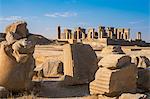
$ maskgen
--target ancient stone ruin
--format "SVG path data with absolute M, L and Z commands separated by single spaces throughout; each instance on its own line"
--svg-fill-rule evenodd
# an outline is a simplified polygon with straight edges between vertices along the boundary
M 84 38 L 91 39 L 95 39 L 93 38 L 97 39 L 106 38 L 116 39 L 120 39 L 129 40 L 130 38 L 130 29 L 125 28 L 121 28 L 107 27 L 106 30 L 104 26 L 99 26 L 98 29 L 98 33 L 97 30 L 96 32 L 94 28 L 90 28 L 87 30 L 88 34 L 87 32 L 86 34 L 86 29 L 80 27 L 76 28 L 72 33 L 72 30 L 70 29 L 64 29 L 64 31 L 65 32 L 61 33 L 60 26 L 58 26 L 58 39 L 86 39 Z
M 150 96 L 150 63 L 149 56 L 150 56 L 148 47 L 130 46 L 130 29 L 123 29 L 110 27 L 106 28 L 102 26 L 98 28 L 98 32 L 93 28 L 89 28 L 86 35 L 86 30 L 80 27 L 73 31 L 69 29 L 64 29 L 64 33 L 61 33 L 61 29 L 59 25 L 58 30 L 58 39 L 53 41 L 46 38 L 37 34 L 31 34 L 27 28 L 27 23 L 23 21 L 18 21 L 11 24 L 6 28 L 4 35 L 2 35 L 3 38 L 0 44 L 0 97 L 6 98 L 8 93 L 13 92 L 21 92 L 30 91 L 36 95 L 31 98 L 68 98 L 99 99 L 139 99 L 148 99 Z M 120 43 L 124 42 L 128 42 L 127 46 L 123 46 L 113 43 L 110 46 L 107 39 L 115 40 Z M 141 42 L 142 41 L 141 34 L 139 31 L 136 41 Z M 101 42 L 105 43 L 105 47 Z
M 134 41 L 131 37 L 130 39 L 130 29 L 128 28 L 118 28 L 110 27 L 100 26 L 97 28 L 90 28 L 86 29 L 81 27 L 78 27 L 74 29 L 70 29 L 66 28 L 62 31 L 60 26 L 58 26 L 57 29 L 58 34 L 57 36 L 57 40 L 60 42 L 64 41 L 64 42 L 68 41 L 66 42 L 72 43 L 72 41 L 82 42 L 82 43 L 86 44 L 95 45 L 99 46 L 99 45 L 103 46 L 110 45 L 114 45 L 131 46 L 136 46 L 134 45 L 141 46 L 150 46 L 150 44 L 145 42 L 145 41 L 142 40 L 142 35 L 141 37 L 142 33 L 141 32 L 137 32 L 137 36 L 135 40 Z

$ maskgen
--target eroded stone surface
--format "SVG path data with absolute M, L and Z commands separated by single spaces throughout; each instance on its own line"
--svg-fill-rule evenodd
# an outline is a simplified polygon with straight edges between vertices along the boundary
M 103 67 L 116 69 L 117 68 L 121 68 L 131 63 L 131 57 L 126 55 L 114 54 L 109 54 L 105 56 L 99 61 L 98 65 Z
M 146 95 L 142 94 L 137 94 L 139 93 L 135 94 L 126 93 L 122 94 L 119 98 L 120 99 L 148 99 L 148 97 Z
M 65 78 L 66 83 L 73 85 L 76 84 L 81 84 L 88 83 L 93 80 L 94 80 L 94 75 L 98 67 L 97 64 L 98 61 L 95 53 L 91 47 L 90 45 L 84 44 L 68 44 L 64 46 L 64 73 L 66 80 Z
M 21 39 L 22 38 L 26 38 L 29 33 L 27 27 L 26 29 L 27 23 L 23 21 L 18 21 L 14 23 L 13 23 L 6 27 L 5 31 L 6 35 L 6 41 L 10 44 L 14 43 L 15 41 Z
M 30 88 L 32 83 L 31 82 L 33 74 L 33 70 L 35 65 L 34 62 L 33 54 L 34 50 L 34 45 L 31 40 L 30 42 L 27 37 L 28 33 L 28 29 L 26 28 L 27 24 L 26 22 L 19 21 L 10 25 L 6 28 L 6 41 L 1 42 L 0 45 L 0 73 L 0 86 L 2 86 L 8 89 L 9 90 L 15 91 L 16 90 L 28 89 Z
M 106 68 L 99 68 L 97 72 L 96 71 L 95 80 L 90 83 L 90 93 L 93 94 L 105 94 L 109 96 L 115 96 L 120 94 L 124 92 L 135 92 L 136 90 L 136 83 L 137 69 L 135 65 L 136 64 L 131 64 L 123 68 L 114 70 L 110 70 Z
M 103 49 L 101 53 L 102 54 L 124 54 L 124 53 L 120 46 L 108 46 L 104 48 Z
M 147 69 L 139 69 L 138 72 L 138 78 L 137 83 L 138 87 L 145 90 L 149 90 L 150 92 L 150 68 L 145 68 Z

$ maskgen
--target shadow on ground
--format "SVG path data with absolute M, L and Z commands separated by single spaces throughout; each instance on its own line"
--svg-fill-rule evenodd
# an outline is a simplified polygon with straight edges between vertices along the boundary
M 41 84 L 40 90 L 37 96 L 37 97 L 50 98 L 59 98 L 78 97 L 88 96 L 89 94 L 89 84 L 80 85 L 72 86 L 63 86 L 61 85 L 61 81 L 43 81 Z

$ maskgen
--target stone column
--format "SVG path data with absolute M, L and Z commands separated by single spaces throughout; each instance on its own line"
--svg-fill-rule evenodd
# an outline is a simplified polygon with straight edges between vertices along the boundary
M 122 32 L 117 31 L 117 39 L 120 39 L 121 33 Z
M 115 38 L 113 39 L 117 39 L 117 30 L 118 29 L 114 28 L 114 32 Z
M 70 39 L 72 39 L 72 31 L 70 34 Z
M 101 35 L 101 30 L 99 26 L 98 31 L 98 39 L 102 38 Z
M 91 35 L 88 29 L 88 31 L 87 38 L 90 39 L 91 39 Z
M 94 33 L 92 31 L 92 35 L 91 33 L 92 36 L 92 40 L 94 37 Z
M 106 33 L 105 28 L 104 26 L 99 26 L 99 33 L 98 33 L 100 38 L 102 38 L 106 37 Z
M 68 39 L 71 39 L 71 35 L 68 31 Z
M 91 29 L 92 35 L 92 40 L 94 37 L 94 29 L 95 28 Z
M 130 29 L 124 29 L 124 38 L 125 40 L 129 40 L 130 38 Z
M 110 28 L 108 26 L 106 29 L 107 37 L 110 38 Z
M 141 36 L 141 32 L 137 32 L 137 40 L 141 40 L 142 39 Z
M 113 28 L 112 27 L 108 27 L 107 30 L 108 37 L 111 39 L 113 38 Z
M 79 38 L 79 30 L 77 28 L 77 41 Z
M 74 39 L 74 32 L 70 33 L 72 34 L 72 39 Z
M 127 38 L 129 41 L 130 37 L 130 29 L 128 29 L 128 34 Z
M 58 35 L 58 39 L 61 39 L 61 27 L 59 25 L 57 28 Z
M 71 39 L 72 34 L 70 29 L 68 29 L 69 39 Z
M 82 31 L 82 39 L 85 39 L 85 35 Z
M 111 39 L 115 39 L 114 36 L 114 27 L 111 27 Z
M 124 33 L 122 28 L 117 28 L 117 39 L 123 39 L 123 34 L 124 36 L 123 32 Z
M 66 31 L 65 34 L 65 36 L 66 34 L 65 39 L 68 39 L 68 33 Z
M 101 37 L 101 32 L 99 28 L 98 30 L 98 39 L 102 38 Z

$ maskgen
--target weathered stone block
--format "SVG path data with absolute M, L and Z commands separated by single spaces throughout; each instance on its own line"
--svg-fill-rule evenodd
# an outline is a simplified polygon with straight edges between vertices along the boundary
M 145 68 L 147 69 L 138 69 L 138 78 L 137 82 L 139 82 L 137 84 L 139 88 L 143 89 L 148 90 L 150 91 L 150 68 Z
M 148 97 L 146 95 L 142 94 L 133 94 L 129 93 L 125 93 L 123 94 L 118 98 L 121 99 L 148 99 Z
M 121 68 L 131 63 L 131 57 L 126 55 L 114 54 L 110 54 L 105 56 L 99 61 L 98 66 L 106 67 L 107 68 L 114 69 Z
M 13 23 L 6 27 L 5 31 L 6 33 L 6 41 L 10 44 L 14 43 L 15 41 L 23 38 L 26 38 L 29 33 L 28 29 L 26 28 L 27 24 L 26 22 L 22 21 L 18 21 L 14 23 Z
M 84 44 L 68 44 L 64 46 L 64 71 L 65 79 L 65 83 L 70 85 L 81 84 L 88 83 L 93 80 L 94 80 L 94 77 L 95 73 L 98 68 L 97 63 L 98 62 L 97 57 L 94 51 L 90 45 Z
M 101 53 L 102 54 L 124 54 L 124 53 L 120 46 L 108 46 L 104 48 L 103 49 Z
M 6 88 L 10 90 L 18 90 L 28 88 L 30 87 L 33 71 L 34 65 L 35 67 L 34 63 L 34 59 L 32 55 L 25 54 L 25 57 L 24 54 L 20 54 L 20 52 L 18 55 L 14 55 L 13 57 L 13 53 L 12 53 L 8 51 L 5 50 L 8 48 L 4 46 L 6 45 L 1 45 L 0 50 L 0 73 L 1 71 L 0 76 L 0 85 L 5 87 Z
M 43 69 L 43 73 L 44 77 L 60 77 L 58 76 L 63 75 L 63 65 L 61 61 L 59 61 L 53 60 L 55 61 L 51 60 L 49 60 L 47 61 L 42 64 L 43 66 L 42 65 Z
M 135 92 L 136 90 L 136 83 L 137 69 L 135 65 L 136 64 L 131 64 L 123 68 L 114 70 L 110 70 L 106 68 L 99 68 L 97 72 L 96 71 L 95 80 L 90 83 L 90 93 L 93 94 L 104 94 L 110 96 L 115 96 L 120 94 L 124 92 Z

